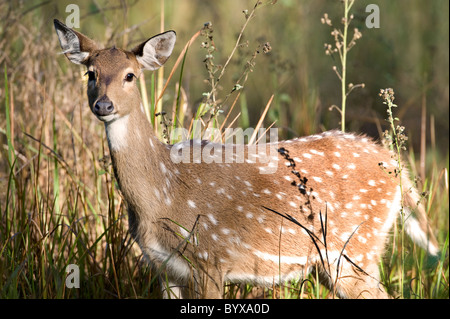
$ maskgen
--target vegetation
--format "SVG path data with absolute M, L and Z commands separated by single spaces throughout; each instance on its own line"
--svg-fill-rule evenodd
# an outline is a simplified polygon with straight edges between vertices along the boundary
M 172 141 L 171 130 L 177 127 L 193 128 L 195 118 L 202 121 L 202 128 L 213 127 L 222 130 L 229 126 L 254 127 L 259 123 L 278 127 L 284 139 L 338 128 L 364 133 L 383 140 L 385 130 L 394 131 L 392 139 L 409 138 L 393 145 L 407 146 L 407 151 L 398 149 L 409 166 L 424 199 L 431 224 L 437 236 L 443 254 L 433 261 L 403 235 L 402 223 L 394 230 L 389 251 L 380 264 L 383 285 L 397 298 L 449 298 L 449 268 L 448 263 L 449 219 L 448 82 L 449 4 L 446 0 L 372 1 L 380 7 L 381 29 L 368 29 L 365 25 L 365 3 L 358 1 L 319 0 L 313 1 L 274 0 L 180 1 L 107 1 L 93 0 L 80 3 L 80 31 L 105 44 L 130 47 L 163 29 L 175 29 L 178 36 L 176 51 L 167 66 L 154 74 L 146 73 L 139 81 L 147 114 L 161 140 Z M 0 0 L 0 127 L 0 298 L 161 298 L 154 271 L 146 264 L 128 232 L 126 210 L 112 173 L 103 126 L 92 115 L 88 107 L 83 78 L 84 70 L 71 64 L 62 56 L 52 22 L 53 18 L 65 19 L 65 5 L 59 1 L 20 1 L 16 3 Z M 331 298 L 333 294 L 318 284 L 318 279 L 311 276 L 304 280 L 269 289 L 240 285 L 227 285 L 227 298 L 261 296 L 268 298 Z M 381 88 L 395 87 L 396 107 L 386 120 L 386 107 L 378 97 Z M 80 268 L 81 289 L 66 288 L 66 266 L 76 264 Z M 327 56 L 323 53 L 324 44 L 330 41 L 330 23 L 343 34 L 331 34 L 336 43 L 343 41 L 353 50 L 338 49 Z M 348 24 L 339 22 L 343 16 L 351 20 L 352 39 L 348 38 Z M 340 100 L 340 117 L 328 109 Z

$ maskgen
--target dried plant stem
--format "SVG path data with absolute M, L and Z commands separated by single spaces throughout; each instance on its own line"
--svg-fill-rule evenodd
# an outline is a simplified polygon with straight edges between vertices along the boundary
M 209 41 L 204 43 L 204 47 L 208 50 L 207 58 L 205 61 L 209 76 L 208 80 L 211 87 L 208 93 L 204 93 L 206 100 L 204 104 L 206 110 L 203 114 L 209 111 L 211 115 L 209 119 L 206 122 L 204 129 L 206 130 L 209 126 L 211 122 L 217 121 L 217 115 L 220 109 L 228 100 L 232 93 L 243 88 L 243 85 L 246 81 L 248 77 L 248 73 L 252 71 L 252 69 L 258 50 L 252 55 L 252 57 L 247 64 L 243 74 L 239 79 L 229 94 L 221 101 L 217 98 L 219 83 L 224 75 L 227 68 L 238 48 L 242 45 L 241 41 L 245 30 L 250 22 L 254 17 L 257 9 L 264 5 L 273 4 L 273 2 L 268 2 L 264 4 L 258 0 L 250 12 L 246 10 L 244 12 L 246 21 L 241 28 L 234 46 L 225 63 L 221 66 L 214 65 L 212 54 L 215 50 L 215 46 L 211 36 L 208 33 L 212 26 L 210 23 L 205 24 L 204 32 Z M 214 74 L 220 70 L 218 77 Z M 240 81 L 244 81 L 241 84 Z
M 346 104 L 348 95 L 356 88 L 364 88 L 364 83 L 354 85 L 350 82 L 347 86 L 347 56 L 349 51 L 356 45 L 356 41 L 362 37 L 361 32 L 356 28 L 354 28 L 353 36 L 349 42 L 349 27 L 351 22 L 354 18 L 350 11 L 356 0 L 343 0 L 344 8 L 344 16 L 341 21 L 343 25 L 343 30 L 339 30 L 334 28 L 331 34 L 334 38 L 335 44 L 333 45 L 325 43 L 325 54 L 332 56 L 338 54 L 341 65 L 340 70 L 337 66 L 333 66 L 333 71 L 335 72 L 341 83 L 341 94 L 342 98 L 340 107 L 334 105 L 329 108 L 330 111 L 334 109 L 338 110 L 341 116 L 341 129 L 344 133 L 346 127 L 345 123 L 346 111 Z M 322 24 L 325 24 L 333 28 L 333 23 L 326 12 L 321 19 Z
M 187 43 L 180 54 L 179 55 L 167 79 L 166 83 L 159 94 L 156 103 L 159 103 L 161 100 L 170 82 L 170 81 L 174 74 L 176 70 L 182 61 L 184 57 L 186 52 L 188 49 L 201 33 L 201 29 L 195 33 Z
M 224 74 L 227 67 L 235 53 L 240 44 L 244 31 L 250 21 L 254 16 L 257 8 L 260 3 L 258 0 L 253 9 L 248 16 L 244 24 L 241 29 L 239 34 L 235 45 L 232 51 L 224 65 L 216 81 L 218 83 Z
M 147 95 L 145 76 L 143 72 L 142 72 L 139 78 L 140 80 L 139 82 L 142 101 L 147 119 L 151 124 L 151 119 L 149 103 L 148 94 Z
M 394 171 L 394 176 L 398 176 L 400 195 L 401 193 L 401 205 L 400 214 L 401 218 L 400 231 L 400 241 L 401 251 L 400 258 L 401 264 L 399 278 L 400 297 L 404 298 L 405 266 L 405 262 L 406 258 L 405 253 L 405 227 L 404 200 L 403 201 L 404 193 L 404 189 L 402 181 L 403 168 L 403 164 L 401 160 L 401 154 L 402 150 L 406 150 L 405 143 L 408 139 L 404 133 L 404 127 L 394 123 L 399 121 L 399 119 L 393 115 L 393 108 L 398 107 L 394 103 L 395 95 L 394 90 L 390 88 L 380 90 L 380 95 L 384 100 L 383 104 L 387 105 L 388 120 L 392 134 L 391 136 L 387 130 L 385 133 L 385 138 L 394 152 L 393 158 L 397 162 L 397 166 Z
M 341 57 L 342 68 L 341 81 L 341 92 L 342 96 L 341 107 L 341 129 L 344 133 L 345 129 L 345 125 L 346 105 L 347 96 L 346 89 L 346 79 L 347 57 L 347 51 L 348 53 L 347 46 L 348 31 L 349 21 L 349 12 L 354 3 L 354 0 L 344 0 L 344 8 L 345 6 L 344 13 L 344 20 L 343 45 Z

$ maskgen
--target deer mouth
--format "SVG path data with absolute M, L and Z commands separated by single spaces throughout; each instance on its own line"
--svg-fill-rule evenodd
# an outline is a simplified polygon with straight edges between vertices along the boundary
M 96 117 L 101 121 L 106 123 L 111 122 L 119 118 L 118 114 L 116 113 L 112 113 L 114 114 L 103 115 L 99 115 L 95 114 Z

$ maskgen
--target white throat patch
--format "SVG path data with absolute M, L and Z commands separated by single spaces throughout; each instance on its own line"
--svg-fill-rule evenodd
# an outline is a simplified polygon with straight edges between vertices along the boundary
M 129 115 L 125 116 L 109 122 L 105 122 L 106 133 L 110 150 L 115 151 L 119 151 L 123 148 L 127 146 L 128 123 L 129 119 Z

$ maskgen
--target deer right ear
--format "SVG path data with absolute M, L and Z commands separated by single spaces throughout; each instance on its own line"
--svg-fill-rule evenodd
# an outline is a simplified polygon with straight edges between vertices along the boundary
M 70 61 L 76 64 L 86 64 L 88 58 L 93 51 L 97 49 L 96 44 L 92 40 L 80 33 L 67 27 L 66 25 L 59 21 L 60 20 L 55 19 L 54 22 L 55 29 L 58 36 L 61 47 L 63 50 L 63 52 Z
M 151 38 L 137 46 L 131 50 L 135 55 L 142 68 L 144 69 L 153 71 L 161 67 L 168 59 L 172 53 L 176 40 L 176 35 L 175 31 L 167 31 Z

